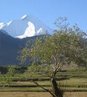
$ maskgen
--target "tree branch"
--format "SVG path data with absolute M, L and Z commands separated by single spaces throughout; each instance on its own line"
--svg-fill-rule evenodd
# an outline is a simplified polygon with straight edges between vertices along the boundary
M 34 83 L 35 84 L 47 92 L 48 92 L 54 97 L 56 97 L 54 93 L 48 89 L 45 88 L 39 84 L 35 81 L 33 81 Z

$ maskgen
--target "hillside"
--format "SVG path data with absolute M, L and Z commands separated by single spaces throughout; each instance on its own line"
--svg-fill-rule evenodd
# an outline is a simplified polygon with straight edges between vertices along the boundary
M 45 35 L 30 37 L 26 38 L 19 40 L 21 39 L 14 38 L 7 34 L 5 31 L 1 30 L 0 31 L 0 65 L 6 65 L 13 64 L 11 65 L 19 64 L 18 60 L 17 59 L 17 55 L 18 57 L 19 53 L 24 46 L 25 48 L 25 46 L 28 40 L 28 42 L 30 48 L 33 43 L 34 45 L 34 43 L 38 36 L 38 38 L 43 38 L 44 36 Z

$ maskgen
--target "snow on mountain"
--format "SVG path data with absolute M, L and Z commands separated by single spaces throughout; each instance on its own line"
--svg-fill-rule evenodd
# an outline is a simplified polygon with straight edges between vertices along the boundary
M 39 35 L 48 34 L 46 33 L 50 31 L 50 29 L 39 20 L 31 16 L 25 15 L 23 16 L 19 19 L 15 20 L 12 21 L 12 20 L 7 23 L 0 23 L 0 29 L 4 30 L 10 35 L 13 37 L 22 39 L 23 38 L 35 36 Z
M 26 13 L 25 15 L 20 18 L 23 20 L 27 18 L 27 17 Z
M 0 24 L 0 29 L 2 29 L 5 25 L 2 21 Z
M 12 22 L 13 21 L 10 21 L 6 24 L 9 26 Z
M 25 30 L 24 34 L 17 36 L 15 37 L 22 39 L 22 38 L 31 37 L 36 35 L 35 28 L 34 24 L 30 22 L 28 22 L 28 26 Z

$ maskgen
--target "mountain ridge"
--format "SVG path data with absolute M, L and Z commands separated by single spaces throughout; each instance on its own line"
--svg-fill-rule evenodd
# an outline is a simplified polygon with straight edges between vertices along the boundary
M 21 39 L 28 37 L 31 37 L 39 35 L 44 35 L 51 32 L 51 29 L 45 25 L 39 20 L 31 16 L 25 15 L 20 18 L 15 20 L 12 20 L 7 23 L 0 23 L 0 29 L 5 30 L 3 31 L 9 32 L 7 33 L 13 37 Z
M 16 38 L 12 37 L 4 31 L 2 30 L 0 30 L 0 65 L 4 66 L 7 65 L 19 65 L 20 63 L 19 59 L 18 61 L 17 58 L 20 54 L 21 50 L 25 47 L 27 42 L 28 42 L 29 46 L 29 48 L 34 44 L 37 38 L 41 38 L 39 39 L 45 38 L 45 35 L 41 35 L 37 36 L 29 37 L 21 39 Z

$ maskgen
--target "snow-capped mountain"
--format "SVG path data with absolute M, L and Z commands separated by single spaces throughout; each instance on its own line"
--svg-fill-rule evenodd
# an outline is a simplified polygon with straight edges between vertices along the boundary
M 28 37 L 37 36 L 38 35 L 42 35 L 46 34 L 50 32 L 50 29 L 39 20 L 31 16 L 26 15 L 22 16 L 20 19 L 14 20 L 12 20 L 7 23 L 0 23 L 0 29 L 5 31 L 10 35 L 13 37 L 22 39 Z

